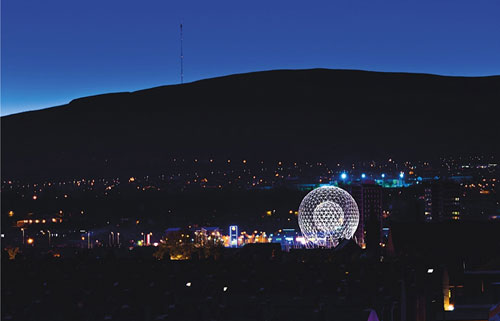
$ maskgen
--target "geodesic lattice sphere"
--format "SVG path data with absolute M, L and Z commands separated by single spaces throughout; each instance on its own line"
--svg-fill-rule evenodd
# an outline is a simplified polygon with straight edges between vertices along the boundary
M 329 240 L 335 243 L 340 239 L 350 239 L 354 234 L 358 226 L 359 218 L 359 213 L 357 205 L 352 196 L 346 191 L 338 187 L 332 186 L 325 186 L 313 190 L 306 195 L 300 204 L 298 218 L 299 226 L 303 235 L 309 242 L 318 243 L 318 240 Z

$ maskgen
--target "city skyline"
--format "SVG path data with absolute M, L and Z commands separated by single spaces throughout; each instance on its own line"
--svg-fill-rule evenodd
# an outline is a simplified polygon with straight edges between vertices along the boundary
M 500 320 L 500 217 L 498 125 L 497 109 L 500 104 L 500 2 L 453 0 L 407 2 L 395 0 L 363 2 L 343 0 L 283 1 L 122 1 L 5 0 L 1 9 L 1 234 L 2 254 L 1 320 L 240 321 L 258 320 L 387 321 Z

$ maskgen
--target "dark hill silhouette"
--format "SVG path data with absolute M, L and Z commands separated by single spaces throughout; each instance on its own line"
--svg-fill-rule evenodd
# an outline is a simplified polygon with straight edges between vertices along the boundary
M 281 157 L 292 159 L 354 159 L 360 157 L 369 159 L 388 156 L 428 158 L 451 153 L 498 153 L 496 111 L 500 105 L 500 76 L 486 77 L 448 77 L 424 74 L 390 73 L 343 70 L 314 69 L 310 70 L 284 70 L 248 73 L 203 80 L 181 85 L 164 86 L 133 92 L 107 94 L 76 99 L 66 105 L 1 117 L 2 173 L 5 178 L 24 178 L 116 174 L 131 170 L 150 171 L 162 170 L 169 155 L 218 155 L 262 158 Z

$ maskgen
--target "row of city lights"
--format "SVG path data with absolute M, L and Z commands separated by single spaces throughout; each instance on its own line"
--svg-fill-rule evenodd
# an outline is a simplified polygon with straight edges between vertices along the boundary
M 347 178 L 347 173 L 343 172 L 344 173 L 341 173 L 340 177 L 342 180 L 346 180 Z M 404 178 L 404 172 L 400 172 L 399 176 L 401 179 Z M 361 176 L 362 179 L 366 178 L 366 174 L 364 173 L 362 173 Z M 381 176 L 381 178 L 385 178 L 385 173 L 382 173 Z

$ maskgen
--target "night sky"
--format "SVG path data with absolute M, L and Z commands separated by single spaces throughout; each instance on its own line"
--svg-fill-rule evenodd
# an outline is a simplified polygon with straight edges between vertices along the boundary
M 57 0 L 3 0 L 2 5 L 1 37 L 2 115 L 67 103 L 72 99 L 100 93 L 135 90 L 179 82 L 179 22 L 184 23 L 185 82 L 228 74 L 274 69 L 331 68 L 432 73 L 446 75 L 478 76 L 500 74 L 500 1 L 461 0 L 379 1 L 263 1 L 163 1 L 95 0 L 79 1 Z

